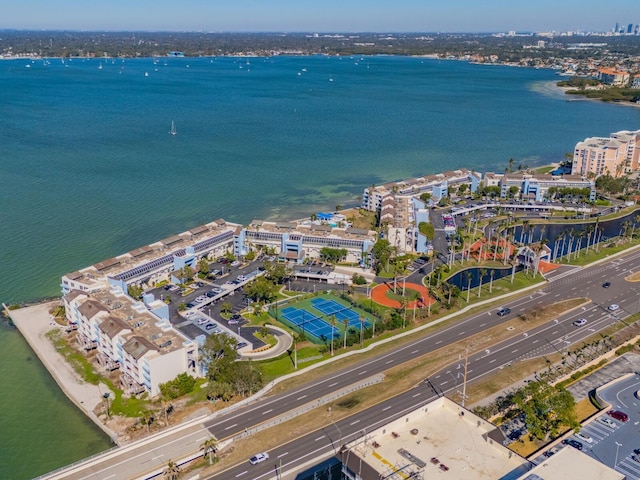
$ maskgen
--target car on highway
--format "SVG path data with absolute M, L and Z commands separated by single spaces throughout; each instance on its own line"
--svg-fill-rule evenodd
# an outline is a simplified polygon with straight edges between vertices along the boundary
M 251 465 L 255 465 L 262 462 L 268 460 L 269 456 L 267 452 L 261 452 L 263 453 L 258 453 L 252 457 L 251 457 L 249 461 Z
M 570 439 L 564 439 L 562 442 L 562 443 L 573 447 L 579 450 L 583 450 L 583 444 L 580 442 L 576 440 Z
M 586 325 L 587 321 L 585 318 L 580 318 L 573 322 L 573 324 L 574 326 L 579 327 Z
M 504 316 L 510 313 L 511 311 L 511 309 L 507 307 L 502 307 L 497 311 L 497 315 L 500 316 Z
M 605 281 L 602 285 L 603 288 L 608 288 L 612 285 L 611 284 L 608 280 L 606 283 Z
M 593 443 L 593 438 L 587 434 L 583 432 L 578 432 L 574 434 L 576 435 L 575 436 L 581 440 L 588 443 Z
M 608 308 L 610 311 L 615 311 L 619 309 L 620 308 L 619 305 L 615 304 L 611 304 Z
M 601 423 L 611 428 L 615 428 L 616 427 L 616 423 L 614 421 L 607 417 L 599 417 L 598 420 Z
M 615 419 L 624 422 L 628 422 L 629 418 L 627 414 L 621 411 L 617 410 L 611 410 L 607 412 L 608 415 Z

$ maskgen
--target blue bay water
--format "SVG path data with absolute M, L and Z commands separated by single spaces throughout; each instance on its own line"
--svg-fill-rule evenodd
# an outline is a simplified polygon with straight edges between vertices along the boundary
M 549 71 L 399 57 L 314 57 L 88 60 L 0 61 L 0 241 L 3 272 L 0 282 L 0 301 L 17 302 L 58 295 L 61 275 L 220 217 L 246 225 L 252 218 L 287 220 L 357 202 L 363 188 L 371 184 L 465 167 L 483 171 L 503 171 L 509 158 L 530 166 L 559 161 L 583 138 L 640 127 L 640 109 L 566 98 L 552 86 L 559 78 Z M 69 419 L 85 424 L 84 417 L 71 407 L 63 414 L 50 412 L 41 418 L 26 417 L 22 412 L 36 409 L 43 413 L 59 394 L 42 371 L 37 379 L 23 377 L 26 358 L 34 356 L 11 329 L 0 329 L 0 352 L 12 345 L 12 355 L 2 363 L 7 374 L 0 378 L 5 410 L 0 417 L 0 432 L 13 432 L 12 449 L 0 448 L 0 478 L 28 478 L 109 446 L 91 424 L 81 433 L 69 433 Z M 55 458 L 30 461 L 16 476 L 20 456 L 43 449 L 37 443 L 57 445 Z M 46 392 L 32 398 L 16 387 L 43 383 Z M 93 447 L 82 450 L 63 441 L 70 434 Z M 168 134 L 173 119 L 179 135 Z M 42 370 L 36 359 L 29 363 Z

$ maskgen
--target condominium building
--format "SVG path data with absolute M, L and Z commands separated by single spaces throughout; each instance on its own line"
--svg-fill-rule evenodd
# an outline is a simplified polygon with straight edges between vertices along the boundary
M 592 137 L 580 142 L 575 146 L 572 167 L 572 174 L 586 176 L 596 177 L 607 174 L 615 177 L 619 177 L 625 174 L 639 169 L 640 143 L 640 130 L 635 131 L 623 131 L 612 133 L 610 137 Z
M 347 253 L 345 261 L 357 263 L 364 267 L 370 264 L 370 253 L 377 236 L 376 232 L 349 227 L 335 227 L 325 224 L 290 222 L 271 222 L 259 220 L 253 220 L 250 225 L 238 233 L 236 240 L 236 247 L 241 255 L 246 255 L 251 248 L 259 246 L 273 249 L 280 259 L 297 263 L 302 263 L 305 258 L 319 258 L 322 248 L 327 247 L 337 249 L 345 249 Z
M 95 290 L 91 293 L 78 290 L 73 290 L 63 296 L 69 331 L 75 331 L 77 344 L 106 372 L 119 371 L 120 387 L 128 394 L 148 393 L 151 397 L 160 393 L 159 385 L 175 378 L 178 374 L 185 373 L 195 376 L 201 375 L 198 359 L 198 344 L 183 335 L 172 327 L 168 319 L 168 311 L 163 302 L 154 302 L 154 298 L 146 298 L 144 303 L 134 300 L 116 287 L 105 287 L 101 290 Z
M 595 181 L 589 179 L 580 175 L 562 175 L 517 173 L 501 174 L 491 173 L 487 180 L 487 183 L 493 185 L 497 184 L 501 189 L 500 198 L 508 198 L 512 187 L 517 187 L 517 194 L 526 199 L 539 202 L 549 197 L 549 189 L 553 187 L 560 189 L 566 188 L 585 189 L 589 189 L 589 194 L 588 199 L 593 202 L 596 198 Z
M 628 84 L 631 75 L 627 72 L 613 68 L 599 68 L 597 74 L 599 79 L 603 84 L 617 86 L 623 86 Z
M 480 183 L 481 177 L 479 173 L 465 169 L 461 169 L 432 175 L 394 182 L 386 183 L 379 186 L 371 186 L 364 189 L 361 204 L 361 208 L 366 210 L 380 213 L 385 199 L 396 197 L 417 197 L 424 193 L 430 193 L 435 202 L 448 195 L 448 188 L 451 186 L 458 186 L 462 184 L 468 184 L 470 192 L 475 192 Z

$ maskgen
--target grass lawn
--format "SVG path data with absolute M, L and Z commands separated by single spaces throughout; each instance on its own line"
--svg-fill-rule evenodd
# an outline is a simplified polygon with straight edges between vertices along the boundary
M 561 261 L 562 264 L 581 266 L 589 264 L 595 261 L 603 259 L 609 256 L 623 251 L 640 244 L 640 239 L 634 239 L 628 241 L 621 245 L 608 247 L 601 245 L 598 252 L 590 248 L 588 254 L 583 253 L 585 249 L 581 250 L 577 258 L 573 258 L 569 261 Z

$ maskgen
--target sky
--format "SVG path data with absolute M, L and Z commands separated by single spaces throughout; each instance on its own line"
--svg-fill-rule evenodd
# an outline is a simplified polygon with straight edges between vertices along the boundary
M 0 0 L 0 29 L 106 30 L 113 31 L 131 30 L 154 31 L 223 31 L 331 32 L 507 32 L 512 30 L 525 32 L 560 31 L 611 31 L 617 22 L 621 24 L 640 23 L 640 2 L 636 0 L 619 0 L 612 2 L 595 0 L 224 0 Z

